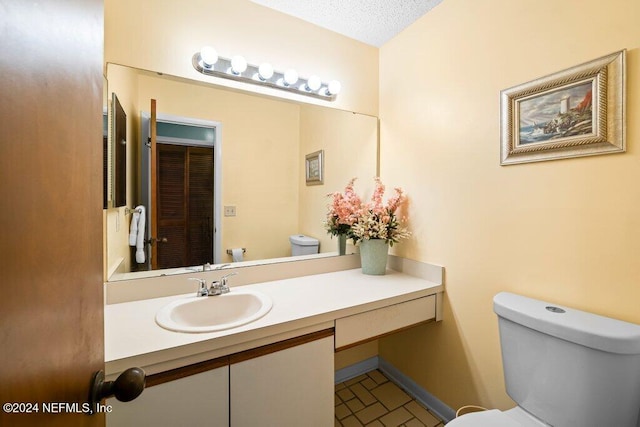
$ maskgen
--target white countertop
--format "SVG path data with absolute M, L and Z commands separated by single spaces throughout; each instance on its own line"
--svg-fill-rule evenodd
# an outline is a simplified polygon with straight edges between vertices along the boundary
M 391 270 L 382 276 L 363 275 L 360 269 L 347 270 L 241 286 L 243 289 L 260 291 L 272 298 L 273 306 L 268 314 L 254 322 L 228 330 L 206 333 L 184 333 L 165 330 L 155 323 L 156 311 L 178 298 L 195 298 L 195 290 L 187 294 L 105 305 L 105 351 L 106 373 L 110 378 L 130 367 L 139 366 L 150 374 L 215 358 L 311 332 L 332 327 L 335 319 L 437 293 L 444 291 L 442 285 Z

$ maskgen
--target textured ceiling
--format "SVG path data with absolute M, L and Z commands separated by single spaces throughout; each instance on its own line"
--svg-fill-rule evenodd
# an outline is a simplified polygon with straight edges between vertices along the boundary
M 256 3 L 293 16 L 373 46 L 380 47 L 443 0 L 250 0 Z

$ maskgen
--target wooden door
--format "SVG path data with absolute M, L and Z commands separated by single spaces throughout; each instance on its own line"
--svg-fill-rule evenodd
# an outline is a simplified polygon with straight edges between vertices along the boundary
M 158 235 L 167 240 L 157 244 L 157 268 L 170 268 L 213 263 L 213 148 L 163 144 L 157 144 L 157 192 L 154 197 L 157 202 L 157 217 Z
M 203 147 L 188 147 L 188 197 L 187 201 L 188 207 L 188 226 L 187 230 L 188 236 L 188 265 L 201 265 L 205 263 L 214 263 L 213 242 L 214 220 L 214 177 L 213 148 Z
M 93 372 L 104 368 L 102 262 L 102 209 L 103 165 L 102 128 L 103 2 L 99 0 L 48 0 L 44 2 L 0 0 L 2 45 L 0 52 L 0 122 L 0 229 L 0 403 L 39 403 L 38 412 L 31 406 L 15 407 L 20 412 L 32 409 L 31 413 L 7 413 L 5 406 L 0 413 L 0 426 L 104 426 L 104 414 L 90 416 L 83 414 L 81 404 L 87 402 Z M 56 413 L 45 409 L 43 403 L 71 404 Z
M 186 205 L 185 201 L 186 193 L 186 147 L 160 144 L 157 147 L 157 190 L 152 197 L 157 203 L 157 234 L 167 241 L 156 245 L 157 251 L 157 268 L 171 268 L 188 266 L 185 248 L 187 244 L 186 227 Z

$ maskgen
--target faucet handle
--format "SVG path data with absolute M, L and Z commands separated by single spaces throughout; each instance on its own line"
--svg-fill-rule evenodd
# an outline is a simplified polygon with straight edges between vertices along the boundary
M 197 297 L 208 296 L 207 284 L 205 279 L 195 278 L 189 278 L 188 280 L 198 281 L 199 283 L 199 287 L 196 294 Z
M 230 289 L 227 282 L 229 277 L 239 274 L 237 272 L 233 272 L 223 276 L 222 275 L 220 288 L 222 293 L 226 293 L 230 292 Z
M 222 276 L 221 280 L 226 281 L 226 279 L 230 277 L 238 274 L 237 272 L 234 272 L 227 274 L 223 276 Z

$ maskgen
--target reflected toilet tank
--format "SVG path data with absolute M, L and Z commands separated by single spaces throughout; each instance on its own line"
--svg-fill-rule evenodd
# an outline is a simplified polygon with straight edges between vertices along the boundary
M 293 256 L 314 254 L 318 253 L 319 246 L 319 242 L 317 239 L 307 236 L 300 234 L 295 235 L 291 235 L 289 238 L 291 245 L 291 255 Z

